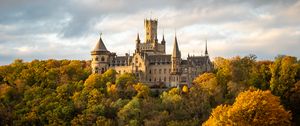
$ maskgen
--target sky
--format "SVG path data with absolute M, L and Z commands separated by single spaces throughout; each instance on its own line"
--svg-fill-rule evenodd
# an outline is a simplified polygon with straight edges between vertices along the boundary
M 99 38 L 99 34 L 102 33 L 102 38 L 108 50 L 117 53 L 117 55 L 125 55 L 125 53 L 133 53 L 135 49 L 135 44 L 136 34 L 139 33 L 143 41 L 145 37 L 144 24 L 144 19 L 158 19 L 158 38 L 160 42 L 164 33 L 167 45 L 166 49 L 168 54 L 170 54 L 173 46 L 174 38 L 176 31 L 179 46 L 183 59 L 189 55 L 202 55 L 204 52 L 205 42 L 207 39 L 208 47 L 208 51 L 211 58 L 218 57 L 222 57 L 245 56 L 251 54 L 255 54 L 259 59 L 272 60 L 279 54 L 290 55 L 300 58 L 300 0 L 191 0 L 0 0 L 0 65 L 9 64 L 18 58 L 26 61 L 30 61 L 36 59 L 42 60 L 51 59 L 65 59 L 90 60 L 90 51 L 92 50 Z

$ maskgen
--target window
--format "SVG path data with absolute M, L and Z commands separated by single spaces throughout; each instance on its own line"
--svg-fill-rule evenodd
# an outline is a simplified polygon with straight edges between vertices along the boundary
M 161 69 L 159 69 L 159 74 L 161 74 Z
M 105 61 L 105 59 L 102 55 L 101 60 L 101 61 Z
M 98 61 L 98 57 L 97 58 L 96 56 L 95 61 Z
M 149 74 L 151 74 L 151 68 L 149 71 Z
M 102 68 L 101 73 L 102 75 L 105 71 L 104 68 Z

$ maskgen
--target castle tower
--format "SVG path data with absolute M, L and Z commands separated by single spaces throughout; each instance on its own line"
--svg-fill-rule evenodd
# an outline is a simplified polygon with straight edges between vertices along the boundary
M 92 61 L 91 64 L 92 69 L 92 73 L 98 73 L 102 74 L 103 73 L 108 69 L 109 57 L 110 53 L 106 48 L 102 40 L 101 36 L 101 34 L 98 42 L 97 40 L 97 43 L 95 47 L 91 52 Z
M 171 58 L 172 61 L 171 66 L 171 85 L 172 87 L 179 86 L 180 83 L 181 69 L 180 65 L 181 61 L 181 53 L 178 47 L 178 44 L 176 35 L 175 34 L 175 39 L 174 43 L 173 50 Z
M 153 43 L 157 42 L 157 27 L 158 21 L 156 20 L 149 19 L 149 20 L 147 19 L 145 20 L 144 21 L 144 25 L 145 29 L 146 37 L 145 39 L 146 43 Z

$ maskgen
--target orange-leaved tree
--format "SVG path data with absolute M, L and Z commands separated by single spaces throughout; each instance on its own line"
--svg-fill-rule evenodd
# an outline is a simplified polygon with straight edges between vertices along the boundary
M 245 126 L 250 125 L 278 125 L 282 126 L 291 124 L 290 119 L 291 121 L 291 113 L 285 110 L 281 104 L 280 106 L 280 101 L 279 97 L 272 95 L 270 91 L 263 91 L 259 90 L 253 91 L 254 90 L 249 90 L 239 94 L 235 101 L 234 105 L 221 105 L 215 108 L 211 114 L 210 118 L 202 125 L 208 126 L 215 125 L 241 125 Z

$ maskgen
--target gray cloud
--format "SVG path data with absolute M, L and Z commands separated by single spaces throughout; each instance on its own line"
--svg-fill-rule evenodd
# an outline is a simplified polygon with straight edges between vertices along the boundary
M 54 58 L 63 59 L 89 59 L 89 51 L 94 45 L 98 38 L 98 33 L 103 31 L 103 38 L 109 50 L 122 54 L 134 50 L 134 40 L 138 31 L 144 37 L 143 19 L 151 16 L 159 19 L 159 37 L 160 39 L 164 29 L 165 36 L 167 40 L 167 51 L 170 52 L 173 41 L 175 28 L 177 31 L 178 37 L 183 55 L 186 57 L 188 53 L 193 53 L 199 55 L 203 49 L 205 39 L 208 39 L 211 57 L 222 56 L 226 57 L 238 55 L 246 55 L 250 53 L 256 53 L 260 58 L 271 59 L 278 54 L 287 54 L 300 57 L 298 46 L 300 42 L 300 17 L 300 2 L 296 0 L 255 0 L 251 1 L 233 0 L 215 1 L 217 0 L 154 0 L 150 1 L 138 0 L 88 0 L 84 1 L 74 0 L 57 1 L 25 0 L 0 0 L 0 64 L 7 64 L 11 62 L 16 58 L 22 58 L 26 60 Z

